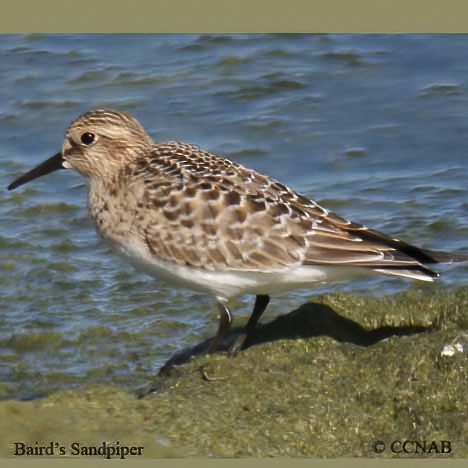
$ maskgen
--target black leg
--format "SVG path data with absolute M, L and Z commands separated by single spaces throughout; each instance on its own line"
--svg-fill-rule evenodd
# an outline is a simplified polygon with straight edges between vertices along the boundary
M 217 303 L 219 311 L 219 326 L 218 331 L 212 343 L 209 348 L 208 352 L 211 353 L 215 352 L 218 348 L 224 336 L 230 331 L 232 319 L 232 315 L 227 305 L 226 300 L 221 298 L 217 298 Z
M 266 309 L 269 303 L 270 299 L 269 295 L 257 295 L 253 311 L 245 327 L 244 331 L 236 340 L 229 352 L 229 355 L 232 357 L 238 353 L 242 347 L 248 335 L 256 326 L 261 316 Z

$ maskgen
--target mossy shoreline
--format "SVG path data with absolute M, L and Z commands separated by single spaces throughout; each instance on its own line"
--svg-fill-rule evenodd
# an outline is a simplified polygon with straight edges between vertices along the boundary
M 317 299 L 261 328 L 237 357 L 231 359 L 222 354 L 200 355 L 156 379 L 157 392 L 140 399 L 136 395 L 111 386 L 91 386 L 57 391 L 43 398 L 32 401 L 7 400 L 0 402 L 1 431 L 0 456 L 12 456 L 15 441 L 31 445 L 54 442 L 66 447 L 75 442 L 96 446 L 105 441 L 130 446 L 144 446 L 144 457 L 174 457 L 197 456 L 233 457 L 257 456 L 368 457 L 468 457 L 467 393 L 468 361 L 468 287 L 446 292 L 436 287 L 415 288 L 402 293 L 378 299 L 342 294 L 331 294 Z M 402 444 L 389 448 L 393 441 L 426 441 L 426 451 L 434 441 L 430 453 L 402 453 Z M 375 444 L 378 440 L 386 445 L 383 453 L 376 453 Z M 440 453 L 444 441 L 450 441 L 451 452 Z M 452 344 L 453 353 L 442 352 Z M 413 444 L 406 447 L 414 451 L 419 447 Z

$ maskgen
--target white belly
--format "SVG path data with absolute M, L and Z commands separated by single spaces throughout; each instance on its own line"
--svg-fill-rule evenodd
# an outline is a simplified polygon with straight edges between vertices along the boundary
M 197 269 L 189 266 L 183 266 L 160 261 L 154 257 L 143 243 L 135 242 L 129 242 L 125 245 L 114 245 L 114 249 L 118 255 L 134 266 L 137 270 L 168 281 L 178 286 L 208 293 L 215 296 L 222 297 L 227 299 L 242 294 L 268 294 L 302 288 L 312 287 L 347 276 L 356 276 L 365 273 L 361 268 L 340 268 L 324 266 L 301 266 L 293 268 L 267 272 L 247 270 L 236 270 L 214 271 Z

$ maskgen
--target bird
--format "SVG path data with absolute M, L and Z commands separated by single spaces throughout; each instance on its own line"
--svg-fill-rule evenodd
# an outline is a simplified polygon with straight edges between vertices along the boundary
M 215 352 L 231 328 L 232 316 L 227 300 L 239 295 L 252 294 L 256 297 L 253 310 L 245 326 L 228 352 L 232 356 L 236 355 L 268 306 L 271 293 L 302 288 L 308 288 L 359 275 L 382 274 L 433 282 L 439 275 L 427 265 L 438 263 L 468 260 L 467 254 L 425 250 L 340 216 L 278 181 L 192 144 L 177 141 L 159 142 L 153 140 L 135 118 L 126 112 L 105 108 L 98 108 L 78 116 L 69 125 L 60 151 L 15 180 L 7 188 L 11 191 L 30 181 L 60 169 L 73 169 L 85 177 L 88 193 L 88 210 L 98 233 L 110 246 L 114 252 L 139 270 L 178 286 L 210 294 L 215 298 L 219 312 L 219 326 L 208 352 Z

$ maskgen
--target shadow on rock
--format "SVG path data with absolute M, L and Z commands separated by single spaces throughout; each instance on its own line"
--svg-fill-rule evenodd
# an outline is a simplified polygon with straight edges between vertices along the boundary
M 401 336 L 415 334 L 431 330 L 434 326 L 384 326 L 368 331 L 356 322 L 337 313 L 329 305 L 318 303 L 306 303 L 290 313 L 280 316 L 268 323 L 256 327 L 247 338 L 241 350 L 267 342 L 286 339 L 308 338 L 322 336 L 328 336 L 340 342 L 347 342 L 366 347 L 392 336 Z M 172 374 L 176 367 L 186 363 L 192 358 L 208 352 L 214 338 L 210 338 L 196 345 L 184 349 L 177 352 L 162 366 L 157 375 L 157 379 L 138 391 L 136 395 L 140 398 L 164 388 L 164 378 Z M 238 335 L 244 330 L 241 326 L 231 330 L 229 334 L 225 336 L 217 352 L 227 352 L 234 343 Z

